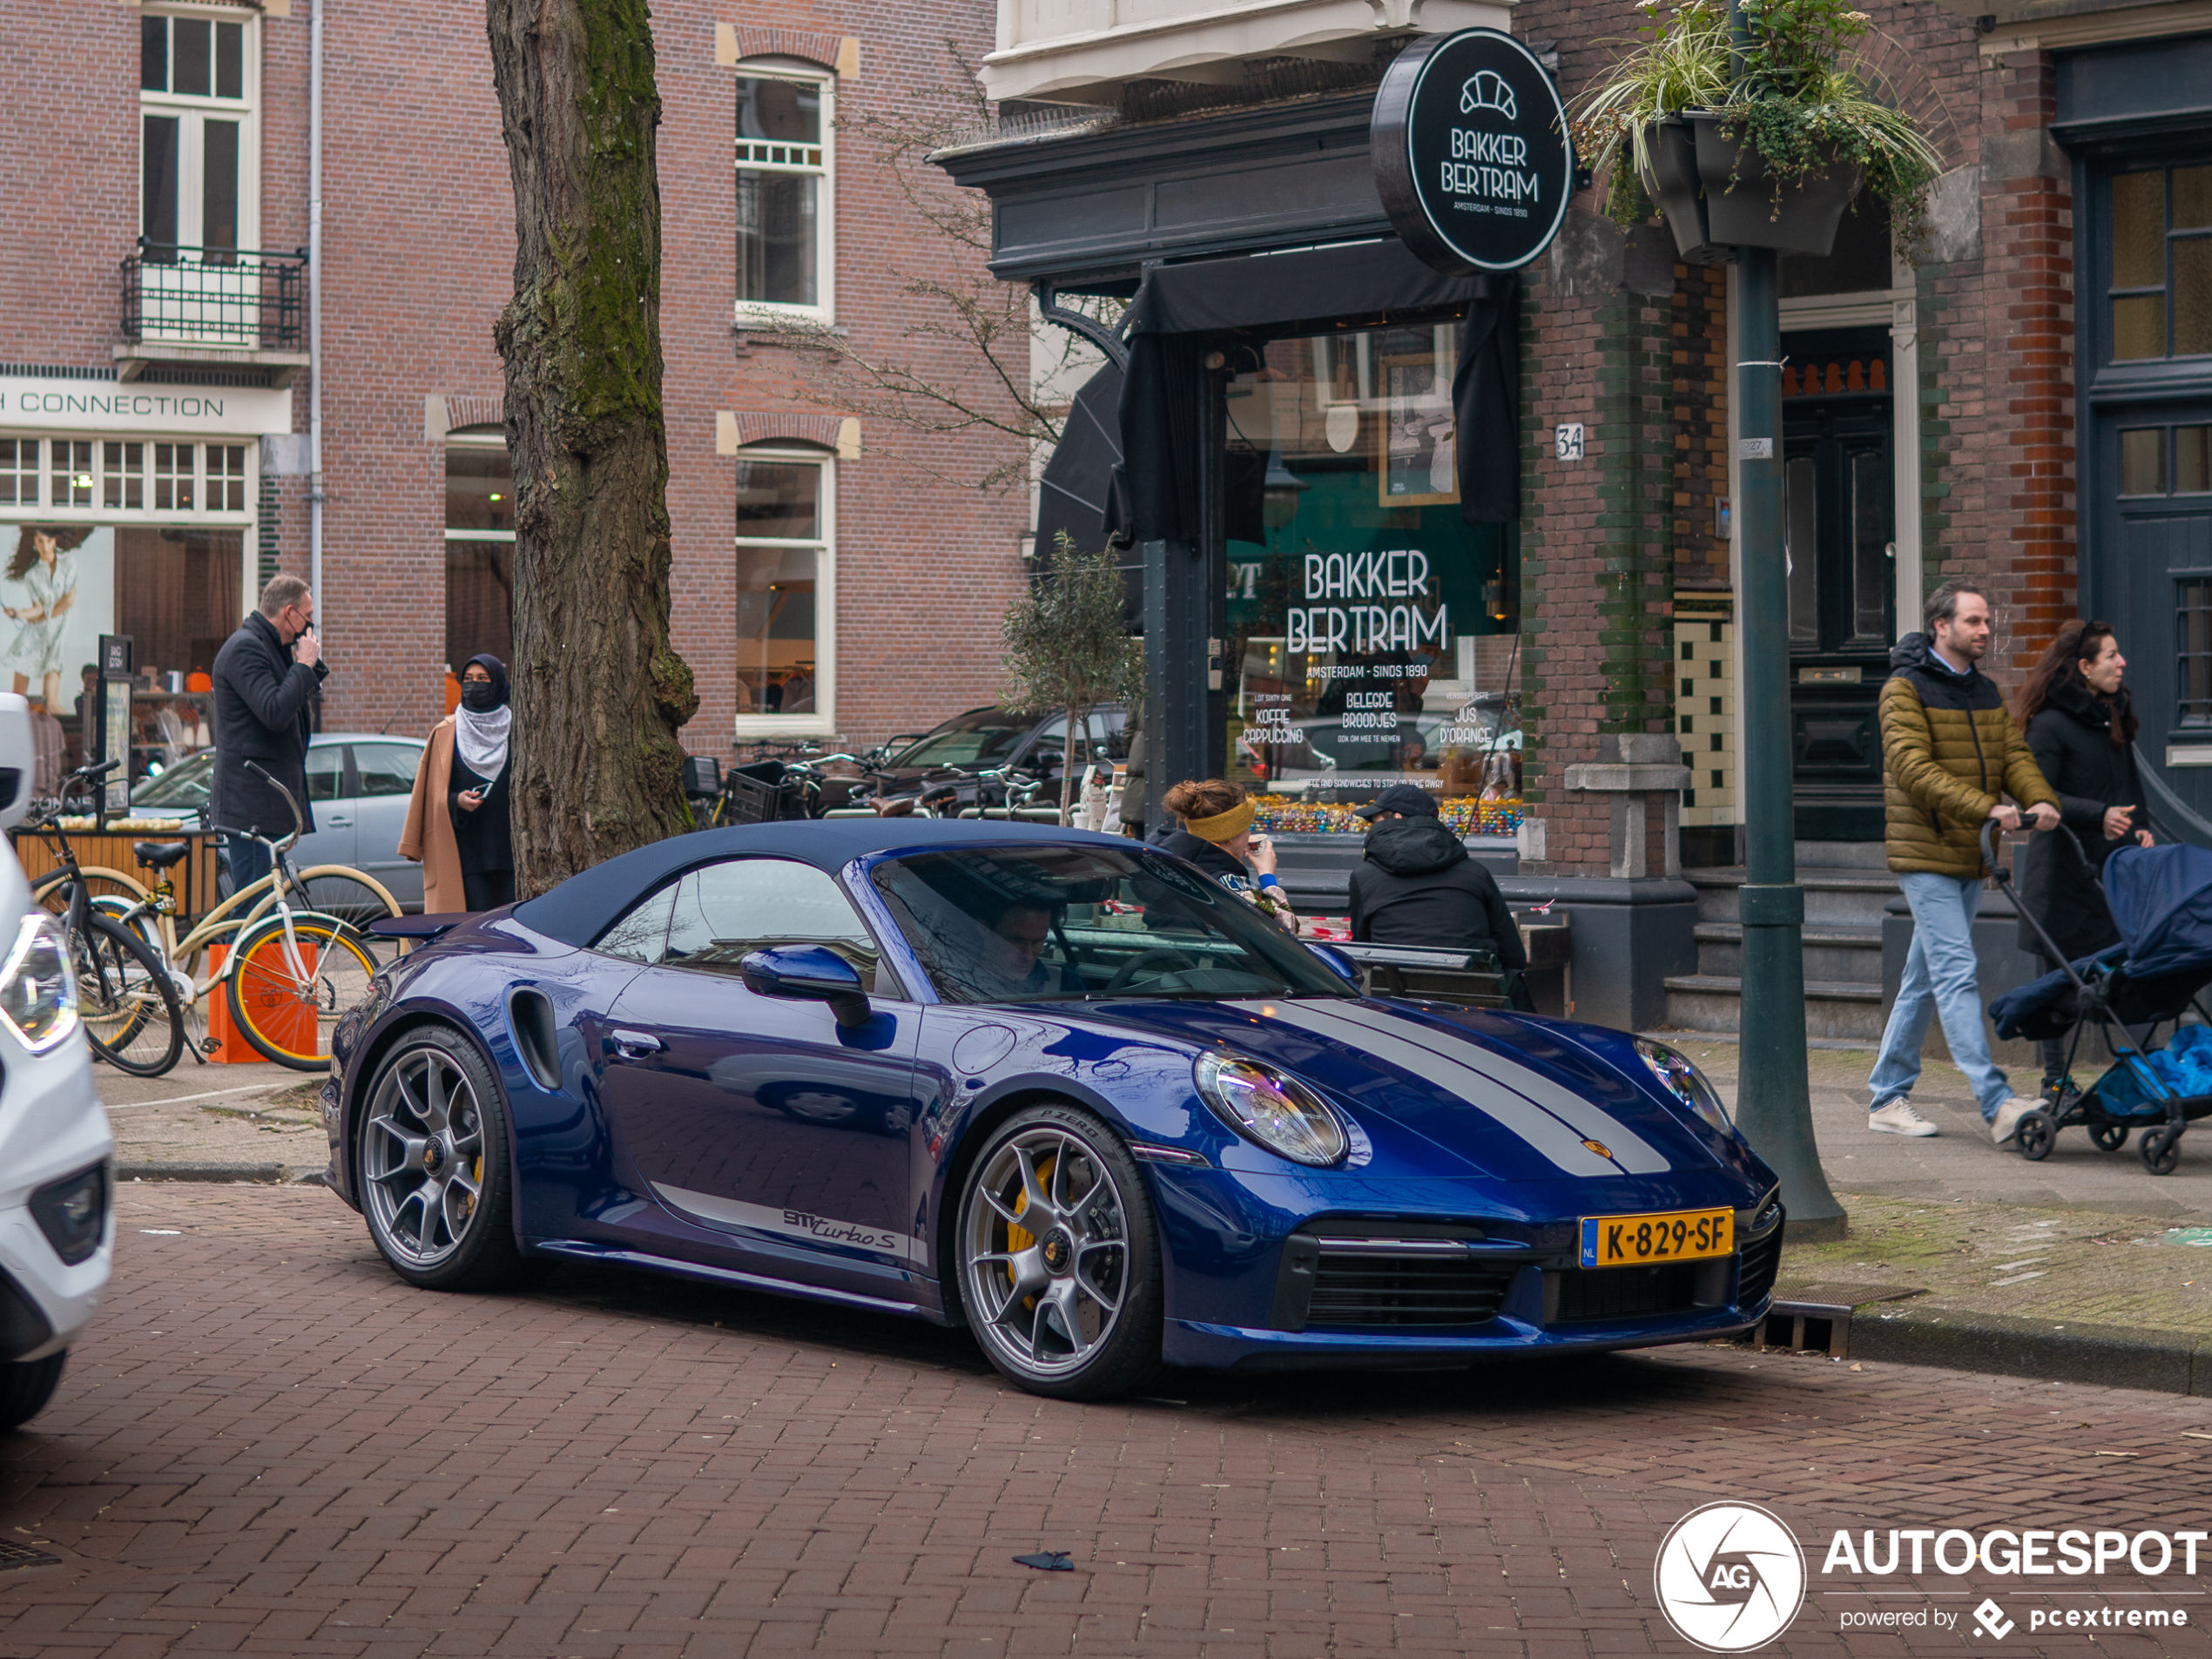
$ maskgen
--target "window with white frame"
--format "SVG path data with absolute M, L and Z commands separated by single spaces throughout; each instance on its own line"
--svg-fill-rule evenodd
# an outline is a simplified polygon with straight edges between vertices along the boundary
M 738 314 L 806 312 L 826 320 L 831 313 L 833 238 L 833 82 L 827 75 L 792 66 L 751 62 L 739 64 L 735 84 L 736 307 Z
M 41 455 L 41 441 L 37 438 L 0 438 L 0 506 L 37 506 L 40 501 L 39 476 Z
M 764 734 L 780 729 L 833 730 L 834 584 L 833 462 L 814 451 L 749 448 L 736 461 L 736 571 L 737 695 L 739 735 Z
M 254 94 L 258 89 L 258 43 L 252 17 L 200 11 L 148 12 L 140 18 L 141 225 L 147 259 L 165 263 L 198 250 L 203 263 L 222 263 L 224 255 L 256 246 Z
M 213 517 L 234 523 L 246 517 L 255 481 L 249 469 L 254 445 L 240 442 L 157 442 L 120 438 L 0 436 L 0 508 L 38 509 L 61 518 L 93 518 L 99 522 L 137 516 L 165 519 Z
M 512 663 L 512 609 L 516 502 L 511 464 L 502 428 L 486 426 L 457 429 L 448 434 L 446 457 L 446 661 L 456 676 L 470 657 L 487 652 Z

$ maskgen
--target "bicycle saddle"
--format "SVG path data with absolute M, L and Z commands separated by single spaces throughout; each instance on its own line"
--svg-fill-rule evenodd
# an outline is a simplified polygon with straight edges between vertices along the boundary
M 140 841 L 133 844 L 132 851 L 138 862 L 143 866 L 156 869 L 165 869 L 183 860 L 191 850 L 189 843 Z

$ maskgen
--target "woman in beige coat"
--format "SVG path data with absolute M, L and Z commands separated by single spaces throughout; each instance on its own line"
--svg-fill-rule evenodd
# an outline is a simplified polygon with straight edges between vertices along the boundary
M 514 895 L 507 790 L 508 739 L 511 720 L 505 671 L 495 657 L 473 658 L 463 671 L 462 706 L 433 730 L 417 772 L 409 812 L 398 848 L 400 855 L 423 864 L 425 914 L 481 911 L 510 900 Z

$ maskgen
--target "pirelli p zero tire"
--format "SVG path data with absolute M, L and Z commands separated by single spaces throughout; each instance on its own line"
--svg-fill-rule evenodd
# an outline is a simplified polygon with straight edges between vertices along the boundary
M 511 1289 L 541 1276 L 543 1267 L 523 1255 L 514 1235 L 509 1128 L 497 1082 L 473 1045 L 450 1029 L 429 1026 L 409 1033 L 383 1055 L 368 1086 L 357 1136 L 357 1187 L 374 1244 L 399 1276 L 422 1288 L 462 1291 Z
M 1094 1114 L 1069 1105 L 1045 1103 L 1022 1109 L 993 1130 L 964 1181 L 957 1225 L 960 1288 L 969 1325 L 993 1366 L 1028 1392 L 1064 1399 L 1097 1399 L 1130 1392 L 1156 1373 L 1161 1365 L 1162 1271 L 1157 1221 L 1142 1173 L 1116 1134 Z

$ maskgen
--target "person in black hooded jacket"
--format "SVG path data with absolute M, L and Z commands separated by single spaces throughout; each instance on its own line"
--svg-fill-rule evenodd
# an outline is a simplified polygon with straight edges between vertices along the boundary
M 2019 889 L 2021 906 L 2039 919 L 2067 961 L 2118 942 L 2120 935 L 2095 881 L 2112 851 L 2128 840 L 2151 842 L 2133 738 L 2139 725 L 2123 681 L 2126 664 L 2109 624 L 2077 620 L 2065 624 L 2020 692 L 2020 713 L 2036 764 L 2059 799 L 2061 825 L 2071 833 L 2034 837 L 2025 851 Z M 2064 1039 L 2043 1043 L 2044 1098 L 2055 1103 L 2066 1088 Z M 2018 930 L 2019 945 L 2058 967 L 2023 914 Z
M 1415 786 L 1396 784 L 1358 813 L 1373 825 L 1366 838 L 1363 860 L 1349 878 L 1352 938 L 1359 942 L 1491 951 L 1507 972 L 1517 974 L 1527 968 L 1527 956 L 1518 928 L 1491 873 L 1469 856 L 1460 839 L 1441 823 L 1433 798 Z

